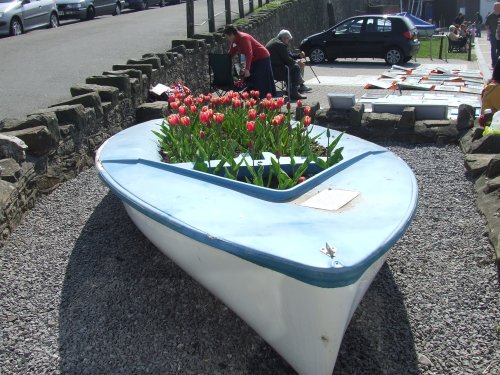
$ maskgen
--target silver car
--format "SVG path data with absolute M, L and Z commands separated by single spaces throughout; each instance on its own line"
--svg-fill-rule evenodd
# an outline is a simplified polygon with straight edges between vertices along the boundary
M 106 14 L 119 15 L 125 6 L 125 0 L 55 0 L 57 5 L 58 14 L 61 19 L 75 18 L 83 20 L 90 20 L 97 16 L 106 15 Z
M 25 32 L 36 28 L 45 27 L 58 27 L 59 21 L 56 5 L 54 0 L 0 0 L 0 35 L 19 35 Z

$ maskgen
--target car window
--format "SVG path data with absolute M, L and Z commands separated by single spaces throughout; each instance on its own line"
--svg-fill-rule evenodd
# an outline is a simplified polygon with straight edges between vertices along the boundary
M 366 22 L 365 32 L 370 33 L 384 33 L 391 32 L 392 30 L 392 25 L 391 20 L 384 18 L 368 18 L 367 17 Z
M 370 33 L 377 32 L 377 18 L 369 18 L 367 19 L 366 20 L 366 25 L 365 32 Z
M 360 33 L 362 28 L 363 23 L 363 19 L 353 19 L 345 22 L 339 25 L 335 30 L 336 34 L 353 34 Z
M 380 32 L 391 32 L 392 30 L 392 23 L 390 19 L 380 18 L 378 19 L 377 20 L 377 31 Z

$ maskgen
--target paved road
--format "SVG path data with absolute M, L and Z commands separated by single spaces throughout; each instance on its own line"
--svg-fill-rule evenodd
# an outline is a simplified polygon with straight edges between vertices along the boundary
M 118 17 L 104 16 L 88 22 L 70 22 L 56 29 L 34 31 L 15 38 L 0 38 L 0 119 L 7 117 L 19 117 L 70 97 L 69 90 L 71 85 L 84 82 L 85 78 L 110 69 L 113 64 L 124 63 L 127 59 L 140 57 L 143 53 L 164 51 L 170 48 L 171 40 L 186 37 L 185 3 L 159 8 L 151 8 L 146 11 L 127 11 Z M 201 24 L 207 17 L 207 1 L 195 1 L 195 24 Z M 214 0 L 215 14 L 224 10 L 224 0 Z M 196 26 L 195 32 L 208 31 L 208 23 L 201 26 Z M 237 0 L 230 0 L 233 12 L 238 10 Z M 217 25 L 222 25 L 225 20 L 223 13 L 216 20 Z

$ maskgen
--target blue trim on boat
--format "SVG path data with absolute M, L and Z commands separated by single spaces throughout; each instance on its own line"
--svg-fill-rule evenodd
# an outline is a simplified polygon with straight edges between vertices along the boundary
M 350 136 L 345 138 L 346 156 L 343 162 L 323 172 L 317 182 L 288 194 L 285 200 L 273 200 L 266 190 L 264 194 L 261 189 L 252 189 L 250 185 L 243 183 L 229 184 L 227 179 L 158 162 L 159 155 L 146 148 L 151 142 L 149 130 L 156 125 L 150 122 L 142 124 L 142 128 L 128 129 L 107 141 L 100 150 L 100 177 L 123 202 L 155 221 L 174 231 L 219 250 L 227 252 L 248 261 L 318 287 L 335 288 L 352 284 L 376 261 L 385 254 L 406 231 L 416 210 L 417 198 L 416 180 L 406 164 L 384 148 Z M 333 260 L 325 255 L 304 248 L 304 253 L 288 255 L 286 251 L 273 252 L 257 241 L 240 239 L 243 231 L 227 230 L 203 221 L 188 212 L 177 213 L 172 208 L 160 208 L 171 200 L 150 195 L 165 188 L 149 185 L 139 188 L 130 181 L 141 176 L 133 174 L 141 170 L 145 175 L 162 176 L 165 180 L 172 179 L 172 184 L 185 183 L 196 187 L 195 194 L 214 186 L 213 196 L 215 200 L 228 199 L 227 205 L 231 205 L 231 198 L 243 205 L 242 210 L 248 210 L 248 206 L 257 206 L 254 211 L 263 213 L 261 227 L 282 225 L 278 220 L 269 216 L 273 211 L 278 215 L 291 215 L 290 220 L 296 222 L 287 229 L 293 232 L 302 226 L 302 221 L 292 215 L 304 215 L 304 221 L 323 225 L 324 229 L 306 228 L 311 231 L 311 246 L 315 247 L 318 240 L 314 235 L 322 236 L 326 233 L 340 243 L 338 254 Z M 301 207 L 293 203 L 279 203 L 299 197 L 312 189 L 321 188 L 333 178 L 338 179 L 346 174 L 353 184 L 360 183 L 356 178 L 349 177 L 352 170 L 369 171 L 381 157 L 387 161 L 387 168 L 395 168 L 405 182 L 404 197 L 398 200 L 404 207 L 397 206 L 398 216 L 388 224 L 373 222 L 375 226 L 380 225 L 380 231 L 363 231 L 368 236 L 382 233 L 380 238 L 373 239 L 374 244 L 364 242 L 363 238 L 352 238 L 352 246 L 341 230 L 349 230 L 356 234 L 356 222 L 343 223 L 343 212 L 335 213 Z M 183 191 L 183 186 L 170 189 L 177 194 L 194 194 L 190 191 Z M 368 253 L 358 254 L 354 246 L 365 246 Z M 356 220 L 355 216 L 344 213 L 346 220 Z M 141 140 L 139 130 L 146 133 Z M 377 213 L 370 213 L 376 221 Z M 389 204 L 386 209 L 397 209 Z M 227 225 L 233 224 L 228 216 Z M 394 189 L 399 189 L 399 185 L 395 183 Z M 269 247 L 281 245 L 272 243 Z M 146 193 L 139 196 L 140 190 Z M 387 213 L 381 212 L 382 218 Z M 129 147 L 124 150 L 125 143 Z
M 174 164 L 169 164 L 162 162 L 142 159 L 132 160 L 128 159 L 118 160 L 101 160 L 102 164 L 109 162 L 116 163 L 131 164 L 140 163 L 188 177 L 209 182 L 216 185 L 237 191 L 244 194 L 272 202 L 286 202 L 297 198 L 326 180 L 335 174 L 351 166 L 360 160 L 369 156 L 380 154 L 389 151 L 370 151 L 361 154 L 346 161 L 337 164 L 316 174 L 305 181 L 289 189 L 279 190 L 252 185 L 238 180 L 233 180 L 220 176 L 178 166 Z

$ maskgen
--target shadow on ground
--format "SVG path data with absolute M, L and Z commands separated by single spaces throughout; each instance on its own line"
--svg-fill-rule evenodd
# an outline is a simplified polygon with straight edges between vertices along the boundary
M 131 222 L 121 204 L 111 193 L 104 197 L 89 219 L 73 249 L 67 268 L 61 297 L 59 321 L 60 371 L 64 374 L 80 373 L 85 374 L 195 374 L 296 374 L 293 370 L 257 335 L 233 313 L 149 243 Z M 401 295 L 388 266 L 385 264 L 357 311 L 346 333 L 340 352 L 334 374 L 418 374 L 412 335 Z

